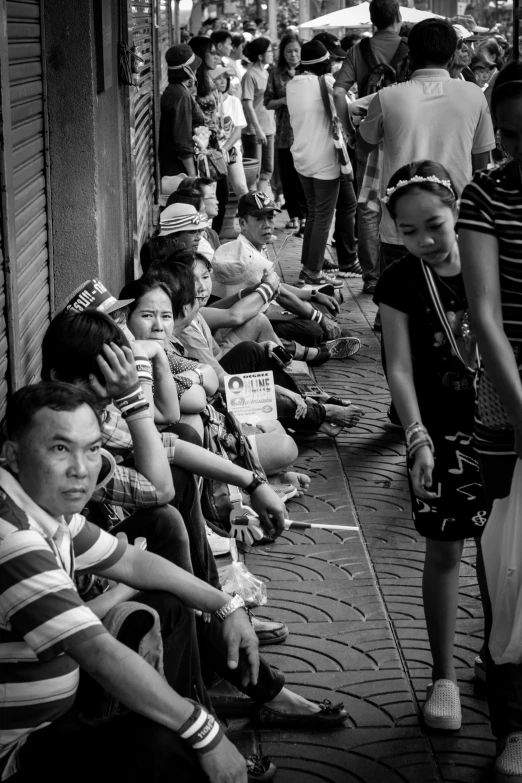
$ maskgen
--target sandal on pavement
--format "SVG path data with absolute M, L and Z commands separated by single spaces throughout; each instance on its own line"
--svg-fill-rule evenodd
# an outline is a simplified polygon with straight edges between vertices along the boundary
M 247 772 L 248 781 L 256 781 L 259 783 L 264 783 L 273 780 L 277 772 L 277 768 L 270 760 L 268 756 L 261 756 L 253 755 L 246 758 Z
M 462 719 L 459 692 L 459 688 L 453 681 L 446 679 L 440 679 L 428 686 L 427 693 L 427 697 L 423 709 L 424 722 L 429 728 L 450 731 L 460 730 Z
M 320 712 L 302 714 L 286 713 L 280 710 L 264 705 L 256 705 L 251 712 L 250 718 L 252 723 L 260 728 L 276 728 L 287 727 L 295 729 L 306 729 L 319 730 L 333 728 L 342 725 L 348 716 L 342 702 L 334 706 L 328 699 L 321 702 L 315 702 L 320 708 Z
M 508 735 L 503 742 L 503 747 L 502 751 L 495 761 L 495 783 L 522 783 L 522 732 L 515 732 Z
M 357 278 L 362 276 L 362 268 L 357 258 L 352 264 L 346 267 L 340 268 L 338 272 L 336 273 L 339 278 Z
M 324 272 L 329 273 L 335 273 L 336 276 L 339 271 L 339 267 L 338 263 L 325 258 L 323 264 L 322 268 Z
M 309 366 L 319 366 L 325 363 L 329 359 L 331 355 L 330 350 L 326 347 L 317 347 L 318 352 L 316 356 L 312 359 L 308 358 L 310 349 L 306 346 L 301 360 L 306 362 Z
M 269 485 L 277 495 L 282 502 L 286 502 L 292 498 L 298 493 L 298 489 L 292 484 L 286 483 L 281 483 L 277 484 L 269 481 Z
M 357 353 L 360 349 L 361 344 L 359 339 L 354 337 L 341 337 L 326 342 L 326 346 L 332 356 L 330 358 L 339 360 L 347 358 Z

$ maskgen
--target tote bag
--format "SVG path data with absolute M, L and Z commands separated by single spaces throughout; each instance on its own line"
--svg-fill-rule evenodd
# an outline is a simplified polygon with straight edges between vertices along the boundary
M 509 496 L 495 501 L 481 540 L 488 589 L 492 610 L 493 620 L 489 643 L 489 649 L 495 664 L 518 664 L 522 662 L 522 460 L 518 459 L 516 464 Z

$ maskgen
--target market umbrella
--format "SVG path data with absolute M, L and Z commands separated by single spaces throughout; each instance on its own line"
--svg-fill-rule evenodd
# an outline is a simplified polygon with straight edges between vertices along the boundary
M 364 27 L 362 26 L 370 27 L 371 23 L 369 11 L 369 2 L 365 1 L 360 4 L 339 10 L 299 25 L 299 29 L 315 29 L 336 28 L 347 27 L 345 28 Z M 401 16 L 403 22 L 416 23 L 424 19 L 430 18 L 438 16 L 430 12 L 422 11 L 415 8 L 405 7 L 401 7 Z

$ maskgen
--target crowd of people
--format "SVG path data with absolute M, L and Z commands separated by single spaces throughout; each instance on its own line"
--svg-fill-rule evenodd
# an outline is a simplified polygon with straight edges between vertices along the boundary
M 385 368 L 392 398 L 389 419 L 404 430 L 415 528 L 427 540 L 422 593 L 434 669 L 423 710 L 426 727 L 456 731 L 462 720 L 454 653 L 460 559 L 466 537 L 477 540 L 477 566 L 485 617 L 485 640 L 475 671 L 486 682 L 493 731 L 498 741 L 495 778 L 503 783 L 522 781 L 522 665 L 495 665 L 487 645 L 493 619 L 479 541 L 494 499 L 508 494 L 517 456 L 522 458 L 521 306 L 522 300 L 522 66 L 495 37 L 480 37 L 458 22 L 433 17 L 404 30 L 398 0 L 370 0 L 374 36 L 342 40 L 326 32 L 303 44 L 292 30 L 276 45 L 262 34 L 246 42 L 222 28 L 167 50 L 169 83 L 162 98 L 158 155 L 163 182 L 158 225 L 141 249 L 142 277 L 126 284 L 116 299 L 99 280 L 85 281 L 55 315 L 42 341 L 42 381 L 17 390 L 7 402 L 0 472 L 0 653 L 4 699 L 0 732 L 0 778 L 20 783 L 53 777 L 57 781 L 162 781 L 229 783 L 272 780 L 277 770 L 267 757 L 243 757 L 226 735 L 226 703 L 208 694 L 217 675 L 238 689 L 254 726 L 320 732 L 343 724 L 348 714 L 342 703 L 312 702 L 285 686 L 284 676 L 259 655 L 259 645 L 284 643 L 290 632 L 283 622 L 265 622 L 250 614 L 241 595 L 224 593 L 215 558 L 229 553 L 233 537 L 257 547 L 271 542 L 285 530 L 285 501 L 308 490 L 311 478 L 292 469 L 301 443 L 312 443 L 320 433 L 332 438 L 359 424 L 365 407 L 325 391 L 304 392 L 292 372 L 292 362 L 349 361 L 362 345 L 337 322 L 346 278 L 363 277 L 362 296 L 372 295 L 378 307 Z M 226 407 L 226 376 L 257 372 L 272 372 L 278 418 L 242 426 Z M 298 285 L 284 283 L 273 246 L 275 215 L 287 209 L 286 229 L 303 240 Z M 231 188 L 237 199 L 237 238 L 220 239 Z M 335 247 L 337 261 L 324 258 L 328 243 Z M 247 183 L 247 158 L 258 164 Z

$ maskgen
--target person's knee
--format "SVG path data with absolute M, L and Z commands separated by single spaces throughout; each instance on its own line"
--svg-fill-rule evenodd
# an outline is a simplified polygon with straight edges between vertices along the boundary
M 151 532 L 151 542 L 156 543 L 163 548 L 168 543 L 173 544 L 189 546 L 189 539 L 185 523 L 179 511 L 171 505 L 161 506 L 147 511 L 147 526 Z
M 288 435 L 278 435 L 277 444 L 277 453 L 282 464 L 287 467 L 293 464 L 296 460 L 298 456 L 298 448 L 296 443 L 292 437 Z
M 462 556 L 463 540 L 451 541 L 437 541 L 427 538 L 426 559 L 430 566 L 436 570 L 442 573 L 451 571 L 459 565 Z

